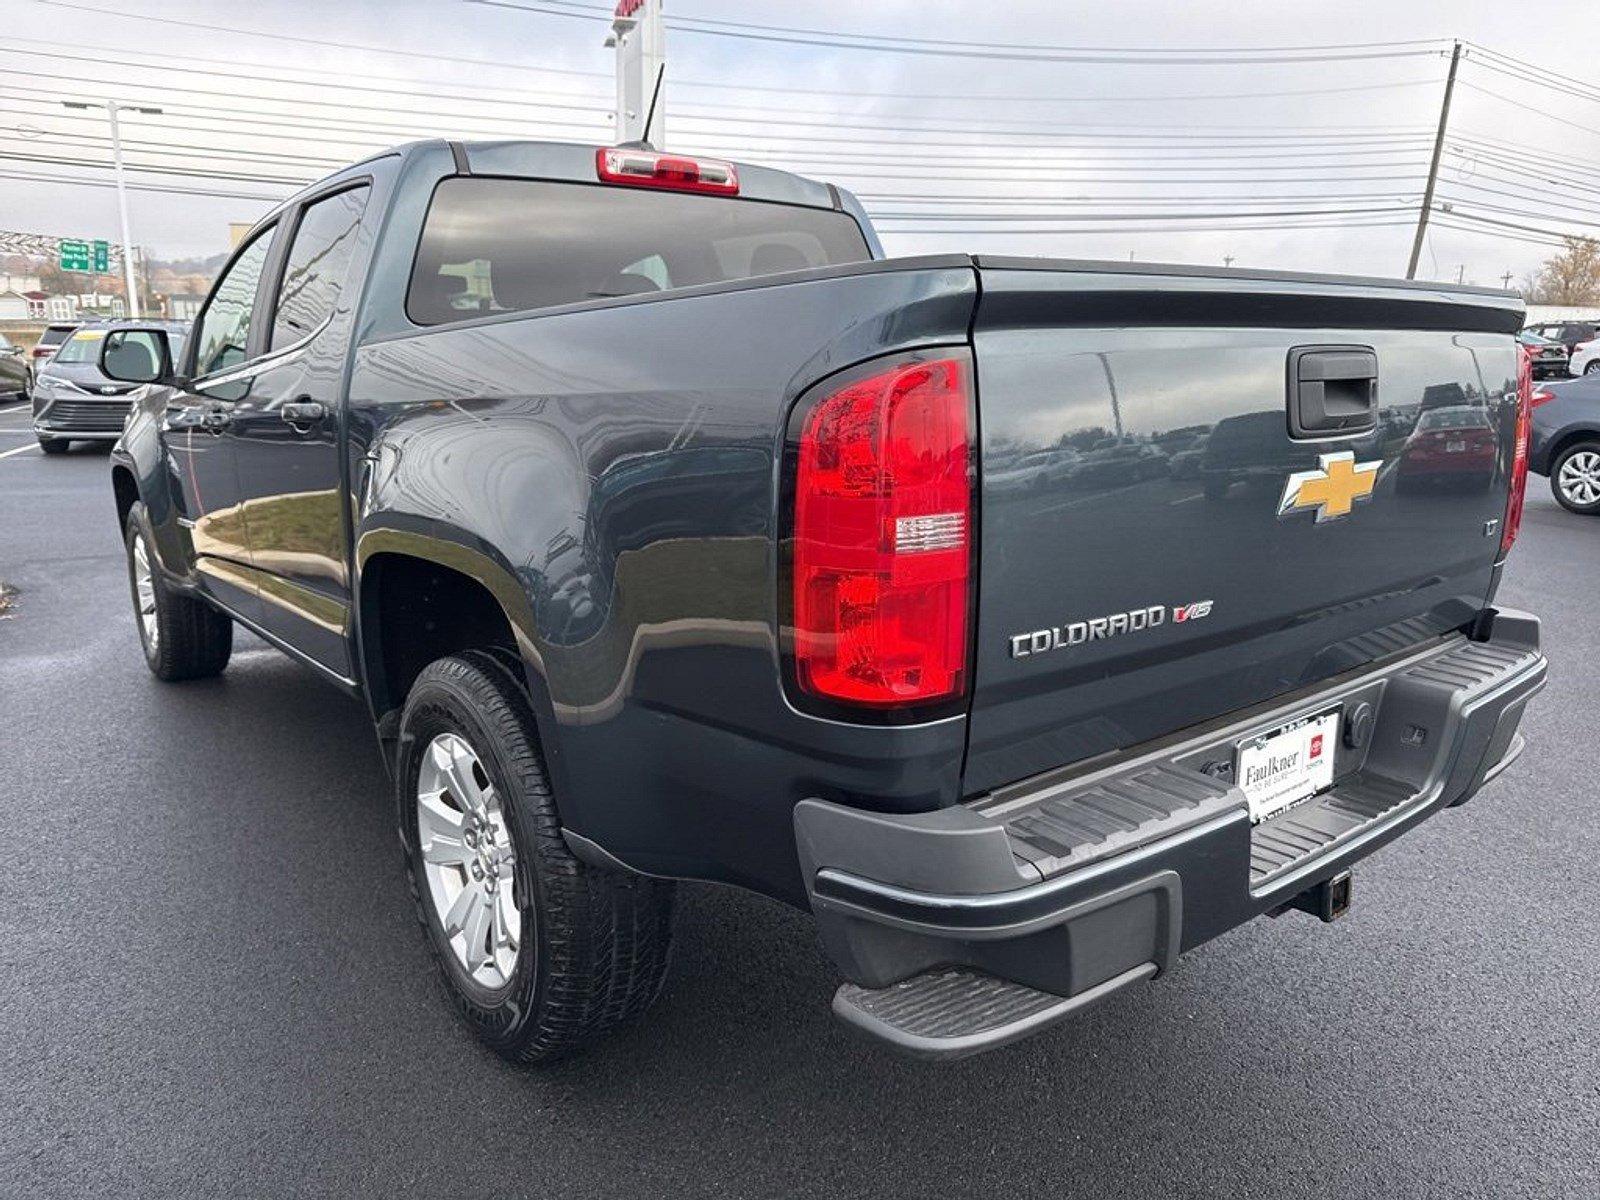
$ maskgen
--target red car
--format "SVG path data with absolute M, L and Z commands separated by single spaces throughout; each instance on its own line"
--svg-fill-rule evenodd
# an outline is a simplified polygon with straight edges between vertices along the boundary
M 1402 488 L 1418 487 L 1427 483 L 1465 487 L 1487 487 L 1492 480 L 1497 452 L 1497 437 L 1483 408 L 1475 406 L 1448 406 L 1423 411 L 1407 442 L 1398 467 L 1397 484 Z
M 31 396 L 38 368 L 53 355 L 78 327 L 78 322 L 67 322 L 48 325 L 31 351 L 27 367 L 26 391 Z

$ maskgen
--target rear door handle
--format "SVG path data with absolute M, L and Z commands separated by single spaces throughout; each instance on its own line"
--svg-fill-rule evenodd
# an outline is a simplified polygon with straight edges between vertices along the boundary
M 325 406 L 318 401 L 307 399 L 300 399 L 283 404 L 279 410 L 282 420 L 294 426 L 310 425 L 322 420 L 326 414 Z
M 1291 349 L 1288 360 L 1288 402 L 1290 433 L 1296 439 L 1362 433 L 1376 428 L 1378 405 L 1377 397 L 1378 363 L 1376 350 L 1366 346 L 1307 346 Z

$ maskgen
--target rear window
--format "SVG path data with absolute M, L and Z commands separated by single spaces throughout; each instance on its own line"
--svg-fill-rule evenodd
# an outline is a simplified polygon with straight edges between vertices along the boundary
M 42 346 L 56 346 L 62 343 L 73 331 L 74 327 L 47 327 L 37 343 Z
M 846 213 L 799 206 L 612 186 L 459 176 L 441 181 L 431 201 L 410 283 L 406 308 L 412 320 L 428 325 L 612 297 L 641 294 L 866 260 L 871 255 L 859 225 Z

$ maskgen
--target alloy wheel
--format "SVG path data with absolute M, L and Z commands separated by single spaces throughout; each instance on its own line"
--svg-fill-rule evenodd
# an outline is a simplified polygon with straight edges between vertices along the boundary
M 435 735 L 421 758 L 416 797 L 418 834 L 429 898 L 458 964 L 477 985 L 492 989 L 506 986 L 515 970 L 522 937 L 521 918 L 515 895 L 516 857 L 501 798 L 469 742 L 453 732 Z
M 1588 506 L 1600 501 L 1600 451 L 1582 450 L 1567 457 L 1559 469 L 1558 484 L 1563 494 L 1573 505 Z
M 141 632 L 149 653 L 153 656 L 159 651 L 160 633 L 156 610 L 156 599 L 151 560 L 148 546 L 142 533 L 135 532 L 132 544 L 132 555 L 135 597 Z

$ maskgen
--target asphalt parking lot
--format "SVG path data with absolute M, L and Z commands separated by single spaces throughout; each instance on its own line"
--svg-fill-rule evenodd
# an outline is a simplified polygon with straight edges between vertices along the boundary
M 558 1195 L 1575 1197 L 1600 1196 L 1600 830 L 1591 778 L 1600 700 L 1600 523 L 1559 510 L 1542 479 L 1531 480 L 1526 524 L 1500 599 L 1544 616 L 1551 685 L 1529 713 L 1525 758 L 1467 808 L 1432 821 L 1358 868 L 1354 911 L 1332 928 L 1297 915 L 1240 929 L 1185 960 L 1170 976 L 1027 1043 L 953 1066 L 911 1064 L 855 1039 L 827 1014 L 835 980 L 804 917 L 761 899 L 707 886 L 685 887 L 669 989 L 652 1018 L 586 1055 L 542 1073 L 512 1069 L 476 1045 L 435 984 L 401 873 L 385 779 L 363 709 L 246 634 L 222 679 L 169 688 L 150 678 L 139 656 L 102 450 L 44 459 L 16 407 L 0 412 L 0 579 L 17 590 L 0 626 L 0 735 L 5 767 L 0 913 L 0 1196 Z

